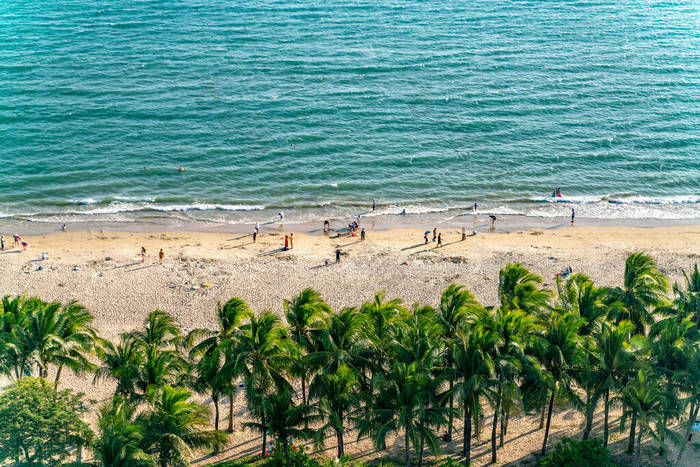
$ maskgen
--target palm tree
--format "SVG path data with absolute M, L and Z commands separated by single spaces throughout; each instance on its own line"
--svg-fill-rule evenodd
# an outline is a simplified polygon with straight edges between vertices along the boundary
M 593 331 L 597 323 L 603 319 L 609 310 L 605 302 L 608 295 L 608 290 L 604 288 L 600 288 L 596 287 L 591 279 L 582 274 L 573 274 L 562 287 L 560 278 L 558 280 L 560 304 L 562 308 L 575 313 L 585 320 L 585 324 L 580 328 L 580 334 L 586 336 L 590 335 Z
M 91 314 L 83 307 L 72 300 L 67 305 L 62 307 L 60 303 L 36 302 L 21 334 L 24 348 L 30 353 L 26 358 L 32 360 L 37 365 L 38 375 L 44 378 L 48 376 L 49 366 L 53 364 L 58 368 L 54 385 L 58 384 L 62 368 L 66 365 L 78 374 L 92 369 L 92 365 L 86 356 L 92 349 L 96 335 L 94 331 L 89 325 L 93 318 Z
M 609 420 L 610 392 L 620 386 L 620 382 L 623 375 L 629 372 L 634 363 L 634 357 L 630 350 L 629 342 L 631 334 L 634 330 L 634 325 L 628 321 L 622 321 L 616 326 L 603 322 L 599 331 L 594 334 L 596 358 L 596 369 L 599 374 L 599 384 L 596 397 L 604 396 L 604 430 L 603 443 L 607 448 L 609 436 Z
M 691 317 L 689 316 L 684 319 L 669 318 L 655 323 L 650 330 L 649 339 L 645 341 L 649 343 L 652 369 L 654 373 L 664 385 L 664 389 L 667 396 L 664 400 L 670 404 L 664 408 L 669 413 L 679 413 L 678 400 L 679 393 L 686 389 L 679 384 L 678 374 L 686 368 L 689 355 L 693 355 L 691 347 L 697 343 L 697 329 Z M 665 440 L 667 418 L 665 414 L 659 427 L 661 443 Z
M 11 379 L 18 380 L 21 376 L 31 374 L 31 354 L 33 350 L 31 340 L 27 338 L 27 328 L 34 309 L 41 305 L 41 300 L 35 297 L 29 298 L 18 296 L 10 300 L 9 296 L 4 296 L 1 303 L 0 314 L 0 371 Z
M 227 374 L 221 371 L 226 362 L 233 362 L 233 355 L 238 342 L 239 329 L 245 319 L 250 317 L 252 313 L 246 302 L 234 296 L 224 304 L 218 303 L 216 311 L 218 328 L 216 331 L 205 328 L 197 329 L 190 332 L 185 339 L 187 348 L 199 339 L 199 341 L 190 351 L 190 358 L 200 358 L 195 367 L 198 377 L 196 378 L 198 390 L 206 389 L 210 391 L 215 407 L 215 429 L 218 430 L 219 410 L 218 404 L 220 396 L 225 393 L 229 399 L 229 421 L 227 430 L 230 434 L 233 430 L 233 399 L 236 387 L 232 380 L 238 375 Z
M 251 315 L 248 323 L 241 326 L 236 349 L 235 359 L 224 364 L 221 371 L 227 375 L 241 375 L 244 380 L 248 409 L 251 415 L 258 420 L 263 437 L 262 442 L 262 454 L 265 455 L 266 451 L 268 421 L 263 408 L 264 397 L 269 394 L 273 385 L 282 386 L 288 384 L 281 373 L 288 362 L 285 356 L 288 345 L 286 333 L 279 317 L 269 311 L 264 311 L 258 314 Z
M 313 408 L 305 404 L 296 405 L 293 400 L 293 389 L 288 383 L 282 387 L 278 387 L 276 391 L 270 393 L 265 396 L 262 403 L 262 409 L 268 422 L 266 426 L 256 423 L 245 424 L 258 430 L 267 430 L 276 437 L 277 443 L 283 447 L 287 467 L 292 467 L 289 452 L 289 446 L 291 438 L 307 439 L 311 437 L 313 433 L 307 429 L 301 428 L 319 419 L 313 415 Z
M 316 431 L 317 441 L 322 446 L 327 431 L 332 430 L 336 436 L 337 448 L 337 457 L 341 458 L 344 454 L 344 434 L 346 430 L 346 420 L 353 412 L 358 402 L 358 376 L 347 364 L 342 364 L 333 373 L 322 373 L 316 377 L 309 389 L 310 396 L 318 400 L 316 407 L 322 420 L 326 423 Z
M 501 308 L 514 309 L 519 309 L 528 314 L 538 315 L 548 308 L 548 302 L 552 294 L 551 290 L 539 288 L 542 282 L 541 277 L 531 272 L 520 263 L 509 264 L 499 272 L 499 278 L 498 293 Z
M 459 330 L 450 352 L 455 363 L 455 370 L 456 382 L 451 393 L 455 395 L 463 409 L 464 427 L 463 449 L 466 465 L 470 465 L 472 426 L 476 427 L 478 433 L 480 423 L 482 398 L 493 399 L 495 395 L 492 387 L 495 374 L 494 364 L 489 351 L 498 345 L 497 336 L 492 330 L 478 324 L 470 328 Z
M 463 286 L 452 283 L 443 291 L 438 312 L 438 319 L 442 327 L 442 336 L 446 348 L 449 348 L 455 339 L 459 330 L 479 316 L 484 316 L 486 311 L 470 291 L 466 290 Z M 454 362 L 452 353 L 448 351 L 445 355 L 445 369 L 448 373 L 449 395 L 449 408 L 453 410 L 454 404 L 453 388 L 455 376 Z M 452 441 L 453 418 L 450 413 L 446 441 Z
M 664 274 L 659 271 L 653 258 L 642 253 L 634 253 L 627 258 L 625 266 L 623 286 L 609 290 L 609 300 L 619 302 L 622 306 L 614 310 L 616 322 L 626 319 L 635 324 L 635 334 L 646 335 L 647 327 L 655 322 L 652 310 L 667 303 L 666 293 L 668 286 L 668 281 Z
M 548 374 L 550 393 L 544 437 L 541 451 L 541 455 L 545 455 L 546 451 L 554 400 L 555 396 L 558 392 L 575 400 L 575 396 L 571 388 L 571 375 L 580 365 L 580 360 L 583 356 L 581 352 L 581 338 L 578 333 L 585 321 L 573 313 L 555 309 L 547 319 L 543 326 L 544 330 L 541 337 L 536 341 L 540 361 Z
M 693 425 L 697 418 L 700 407 L 700 347 L 694 344 L 689 350 L 686 360 L 686 365 L 684 369 L 678 372 L 677 377 L 687 398 L 680 400 L 681 407 L 688 405 L 690 406 L 688 419 L 686 423 L 686 429 L 676 461 L 676 465 L 680 464 L 682 456 L 686 447 Z
M 640 252 L 632 254 L 627 258 L 625 266 L 623 286 L 610 289 L 609 294 L 609 301 L 618 303 L 620 305 L 611 309 L 617 324 L 625 318 L 634 324 L 636 334 L 645 335 L 647 327 L 654 323 L 653 310 L 666 304 L 667 300 L 665 294 L 668 287 L 668 281 L 664 274 L 660 272 L 653 258 Z M 634 446 L 634 435 L 636 423 L 636 415 L 633 412 L 627 452 L 632 453 Z
M 498 421 L 504 406 L 503 399 L 508 396 L 514 396 L 518 390 L 515 384 L 515 378 L 522 368 L 522 363 L 526 358 L 524 352 L 526 340 L 534 329 L 534 319 L 521 309 L 513 308 L 506 304 L 506 306 L 499 307 L 492 316 L 483 321 L 496 335 L 495 346 L 489 350 L 494 364 L 496 377 L 493 382 L 496 387 L 495 396 L 491 401 L 494 411 L 491 438 L 491 451 L 493 464 L 497 461 L 496 445 Z
M 308 355 L 307 361 L 321 368 L 321 372 L 330 373 L 335 371 L 342 365 L 347 365 L 359 374 L 359 369 L 364 362 L 360 362 L 361 348 L 365 342 L 361 339 L 362 329 L 365 324 L 365 316 L 358 313 L 357 309 L 352 307 L 346 307 L 336 313 L 331 314 L 328 318 L 327 327 L 317 334 L 315 344 L 316 352 Z
M 682 289 L 678 284 L 674 284 L 673 290 L 676 295 L 674 303 L 677 310 L 682 316 L 691 316 L 696 326 L 700 326 L 700 272 L 696 263 L 693 270 L 690 275 L 683 271 L 685 282 L 685 289 Z
M 104 407 L 100 409 L 98 424 L 98 439 L 95 446 L 95 456 L 102 467 L 157 466 L 156 460 L 141 449 L 144 431 L 144 427 L 137 422 L 135 417 L 136 407 L 123 398 L 116 396 Z
M 176 350 L 163 350 L 152 345 L 146 345 L 143 351 L 143 359 L 138 369 L 135 385 L 137 392 L 137 398 L 143 398 L 152 402 L 157 390 L 166 385 L 177 385 L 181 383 L 186 375 L 187 364 Z
M 302 355 L 313 351 L 312 344 L 313 339 L 311 335 L 312 331 L 323 327 L 323 321 L 330 312 L 330 308 L 323 300 L 321 294 L 311 288 L 306 288 L 297 296 L 292 299 L 283 301 L 287 321 L 290 327 L 290 336 L 297 346 Z M 306 382 L 309 375 L 309 365 L 301 358 L 297 358 L 292 371 L 301 378 L 302 403 L 307 404 L 306 389 Z
M 623 418 L 634 414 L 639 428 L 636 431 L 636 448 L 634 456 L 634 467 L 640 466 L 641 440 L 643 433 L 648 433 L 662 444 L 652 427 L 652 423 L 661 424 L 661 419 L 667 415 L 665 399 L 670 396 L 662 390 L 658 380 L 652 376 L 647 369 L 639 369 L 635 377 L 623 388 L 618 400 L 623 405 Z M 632 435 L 634 440 L 634 431 Z
M 145 428 L 142 444 L 146 450 L 157 454 L 159 465 L 164 467 L 181 466 L 189 465 L 186 457 L 195 449 L 206 447 L 215 449 L 226 440 L 226 434 L 220 431 L 203 429 L 209 422 L 209 414 L 207 409 L 189 401 L 191 393 L 185 389 L 172 387 L 167 385 L 158 390 L 152 409 L 138 417 L 138 422 L 142 424 Z
M 446 375 L 436 366 L 441 348 L 439 339 L 441 328 L 436 319 L 436 311 L 430 307 L 414 305 L 410 313 L 397 323 L 396 335 L 392 346 L 389 371 L 374 376 L 372 383 L 371 396 L 367 397 L 368 405 L 364 414 L 359 420 L 359 435 L 371 433 L 378 448 L 383 448 L 387 434 L 403 432 L 406 461 L 407 466 L 411 466 L 411 446 L 418 452 L 418 465 L 422 467 L 425 444 L 434 453 L 439 452 L 439 440 L 435 432 L 449 423 L 450 409 L 440 405 L 441 396 L 439 389 L 445 383 Z
M 144 330 L 132 331 L 128 335 L 141 342 L 146 346 L 162 349 L 171 348 L 177 345 L 181 338 L 181 332 L 174 318 L 166 312 L 161 310 L 155 310 L 146 317 Z
M 120 341 L 116 346 L 111 342 L 104 339 L 98 339 L 97 354 L 102 363 L 95 371 L 94 382 L 103 379 L 110 378 L 116 381 L 115 395 L 120 395 L 130 399 L 134 398 L 136 391 L 135 385 L 139 375 L 139 370 L 143 362 L 144 357 L 140 343 L 127 334 L 121 334 Z
M 87 355 L 93 353 L 97 339 L 96 331 L 90 325 L 94 318 L 83 306 L 72 300 L 63 308 L 60 318 L 60 323 L 57 329 L 57 343 L 49 359 L 57 368 L 54 383 L 54 387 L 58 386 L 63 367 L 68 367 L 74 374 L 78 375 L 85 372 L 92 371 L 97 367 L 88 360 Z

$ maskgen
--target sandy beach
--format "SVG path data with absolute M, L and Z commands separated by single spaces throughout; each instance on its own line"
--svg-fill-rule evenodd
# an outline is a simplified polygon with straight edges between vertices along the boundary
M 554 286 L 556 273 L 568 267 L 591 276 L 600 285 L 620 285 L 626 256 L 639 250 L 651 254 L 672 282 L 682 277 L 682 270 L 689 270 L 699 259 L 700 225 L 649 228 L 588 226 L 535 229 L 506 233 L 479 233 L 462 241 L 458 228 L 442 228 L 443 246 L 438 249 L 433 241 L 424 246 L 423 229 L 367 230 L 367 240 L 345 236 L 335 238 L 316 233 L 294 232 L 294 249 L 282 251 L 285 230 L 264 228 L 255 244 L 250 236 L 239 233 L 174 231 L 162 232 L 68 231 L 24 238 L 30 243 L 29 249 L 9 248 L 13 238 L 5 232 L 6 250 L 0 253 L 0 293 L 6 295 L 27 294 L 64 302 L 75 298 L 96 316 L 95 325 L 104 337 L 112 339 L 122 332 L 138 327 L 149 312 L 158 307 L 174 315 L 184 330 L 214 325 L 215 303 L 236 296 L 246 300 L 254 310 L 270 309 L 281 314 L 283 299 L 290 298 L 307 286 L 319 290 L 331 307 L 358 306 L 382 289 L 390 297 L 399 296 L 409 303 L 416 302 L 437 305 L 441 291 L 451 282 L 462 283 L 486 305 L 495 305 L 499 269 L 511 262 L 520 262 L 543 277 L 545 285 Z M 541 434 L 532 416 L 513 420 L 505 447 L 499 450 L 499 462 L 522 460 L 541 443 Z M 257 436 L 240 428 L 244 418 L 242 395 L 238 397 L 235 424 L 238 430 L 232 437 L 231 447 L 218 457 L 225 460 L 256 451 Z M 87 398 L 101 402 L 114 390 L 108 383 L 93 384 L 90 378 L 69 377 L 64 384 L 86 393 Z M 582 416 L 568 408 L 555 414 L 552 438 L 579 433 Z M 488 459 L 484 433 L 476 448 L 475 463 L 482 466 Z M 355 453 L 370 446 L 365 441 L 348 445 L 348 452 Z M 621 449 L 627 436 L 617 435 L 613 453 Z M 461 442 L 458 438 L 444 452 L 457 452 Z M 148 252 L 144 263 L 138 254 L 142 245 Z M 335 249 L 342 250 L 341 263 L 335 264 Z M 163 264 L 159 264 L 158 251 L 162 248 L 165 254 Z M 697 462 L 690 453 L 685 459 Z M 48 259 L 40 260 L 43 251 Z

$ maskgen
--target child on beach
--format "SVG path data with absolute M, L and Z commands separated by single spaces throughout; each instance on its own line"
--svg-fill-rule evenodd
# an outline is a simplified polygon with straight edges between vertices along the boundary
M 21 238 L 18 234 L 14 234 L 13 237 L 13 247 L 19 244 L 21 240 Z
M 146 250 L 144 246 L 141 247 L 140 255 L 142 259 L 142 262 L 145 262 L 146 254 Z
M 27 242 L 23 240 L 22 239 L 21 244 L 22 246 L 25 251 L 28 246 L 29 246 L 28 242 Z
M 491 221 L 491 227 L 492 229 L 496 227 L 495 226 L 496 216 L 494 215 L 489 215 L 489 217 Z
M 294 241 L 293 233 L 290 233 L 289 237 L 290 245 L 290 249 L 293 249 Z
M 366 229 L 362 228 L 361 233 L 361 241 L 365 241 L 365 230 Z
M 289 236 L 287 235 L 285 235 L 284 240 L 284 251 L 290 250 L 289 249 Z
M 159 263 L 161 264 L 163 263 L 164 255 L 163 249 L 161 248 L 159 252 Z

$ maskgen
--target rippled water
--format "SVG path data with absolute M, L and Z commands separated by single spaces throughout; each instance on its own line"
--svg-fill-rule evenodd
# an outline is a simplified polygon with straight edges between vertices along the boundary
M 381 213 L 462 210 L 477 200 L 484 210 L 544 217 L 566 214 L 575 204 L 578 216 L 604 218 L 700 218 L 700 4 L 696 1 L 388 1 L 384 0 L 329 2 L 183 0 L 111 2 L 54 0 L 0 2 L 0 216 L 45 221 L 136 220 L 149 216 L 232 223 L 284 209 L 299 218 L 357 213 L 376 198 Z M 552 203 L 551 190 L 560 185 L 565 196 Z

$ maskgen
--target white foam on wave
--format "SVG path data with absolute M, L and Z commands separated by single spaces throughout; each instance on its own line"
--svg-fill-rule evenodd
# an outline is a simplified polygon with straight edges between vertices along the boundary
M 423 214 L 447 212 L 449 208 L 445 207 L 432 207 L 416 205 L 398 206 L 394 204 L 383 209 L 362 213 L 362 217 L 372 217 L 388 215 L 401 215 L 405 209 L 405 214 Z

